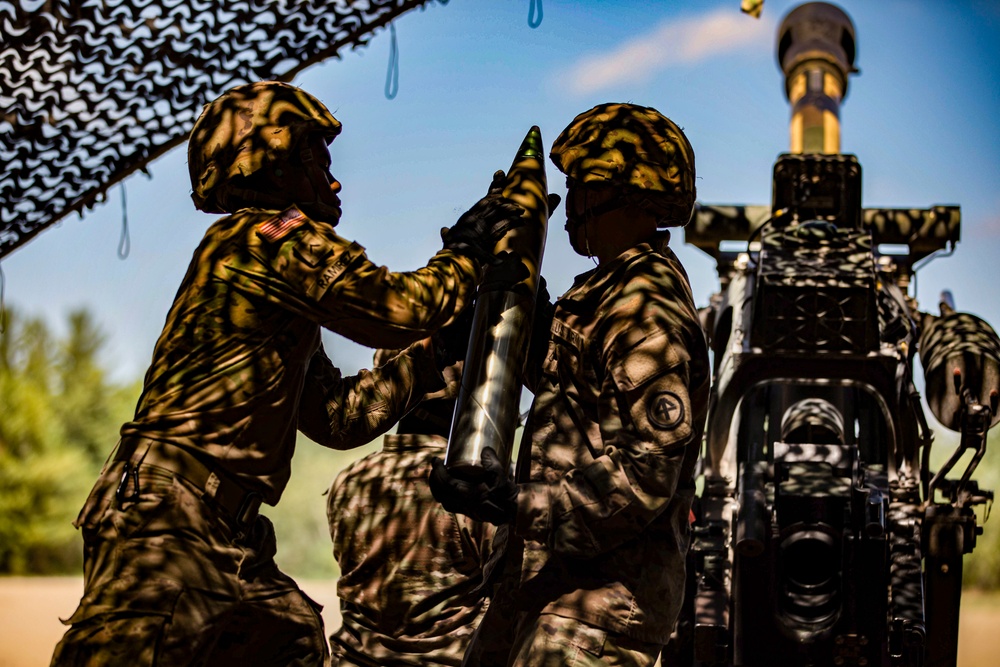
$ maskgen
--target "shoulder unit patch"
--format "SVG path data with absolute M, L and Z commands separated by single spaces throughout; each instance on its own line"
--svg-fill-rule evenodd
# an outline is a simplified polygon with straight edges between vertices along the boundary
M 678 395 L 671 391 L 663 391 L 658 394 L 648 403 L 647 416 L 650 422 L 657 428 L 663 430 L 674 430 L 684 421 L 685 415 L 684 403 Z

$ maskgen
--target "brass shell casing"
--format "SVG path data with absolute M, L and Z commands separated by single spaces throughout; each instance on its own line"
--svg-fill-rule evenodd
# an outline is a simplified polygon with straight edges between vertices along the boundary
M 461 384 L 451 427 L 445 462 L 451 474 L 470 480 L 480 479 L 482 470 L 481 455 L 485 447 L 492 447 L 506 467 L 510 464 L 514 434 L 517 427 L 523 368 L 527 355 L 548 221 L 548 208 L 544 150 L 539 127 L 531 128 L 521 145 L 508 172 L 503 194 L 525 209 L 523 216 L 525 224 L 507 233 L 494 248 L 495 254 L 507 251 L 516 252 L 528 271 L 528 277 L 510 289 L 480 290 L 476 298 L 469 348 L 466 356 Z M 483 284 L 491 283 L 488 269 Z

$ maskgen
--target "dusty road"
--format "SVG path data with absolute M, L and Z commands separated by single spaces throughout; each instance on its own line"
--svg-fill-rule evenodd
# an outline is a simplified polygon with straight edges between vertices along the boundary
M 43 667 L 48 664 L 52 649 L 61 636 L 64 628 L 57 619 L 71 615 L 82 592 L 82 581 L 74 577 L 62 578 L 0 578 L 0 667 Z M 958 667 L 996 667 L 1000 659 L 1000 595 L 982 595 L 968 592 L 963 599 L 959 656 Z M 299 584 L 314 599 L 324 605 L 324 618 L 327 628 L 338 627 L 340 620 L 334 584 L 326 581 L 303 581 Z

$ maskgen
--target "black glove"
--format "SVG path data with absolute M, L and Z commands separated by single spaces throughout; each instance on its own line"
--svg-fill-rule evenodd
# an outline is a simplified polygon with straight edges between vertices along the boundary
M 483 280 L 478 289 L 478 293 L 497 290 L 511 290 L 523 282 L 531 273 L 521 260 L 520 256 L 515 251 L 506 251 L 495 255 L 493 263 L 487 267 Z M 527 294 L 527 288 L 525 284 L 523 293 Z
M 493 252 L 495 245 L 508 231 L 524 224 L 523 215 L 524 209 L 502 195 L 506 174 L 501 170 L 496 172 L 487 195 L 461 216 L 453 227 L 441 230 L 445 248 L 471 257 L 483 264 L 497 264 Z
M 525 368 L 529 374 L 539 372 L 547 354 L 549 345 L 552 323 L 554 316 L 555 307 L 551 300 L 544 277 L 540 276 L 538 289 L 535 302 L 534 312 Z
M 544 276 L 539 276 L 539 282 L 535 302 L 536 321 L 539 321 L 537 313 L 544 313 L 543 318 L 550 326 L 554 311 L 554 304 L 552 303 L 551 296 L 547 288 L 547 282 Z
M 509 475 L 493 448 L 487 447 L 482 450 L 481 459 L 485 478 L 478 482 L 469 482 L 456 477 L 451 474 L 441 459 L 436 457 L 432 459 L 432 469 L 428 480 L 433 495 L 447 511 L 466 515 L 477 521 L 486 521 L 497 526 L 513 522 L 516 515 L 518 487 Z
M 551 218 L 553 211 L 557 208 L 559 204 L 562 200 L 561 196 L 555 193 L 549 193 L 547 196 L 547 203 L 548 207 L 547 212 L 547 217 Z
M 466 358 L 474 316 L 474 304 L 469 304 L 451 323 L 435 332 L 431 337 L 434 349 L 436 367 L 441 370 Z

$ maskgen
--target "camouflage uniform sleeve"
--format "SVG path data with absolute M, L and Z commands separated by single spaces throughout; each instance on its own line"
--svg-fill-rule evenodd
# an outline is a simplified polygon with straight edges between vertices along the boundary
M 425 339 L 410 346 L 378 368 L 360 371 L 356 376 L 343 377 L 321 349 L 314 354 L 308 369 L 299 408 L 298 429 L 312 440 L 331 449 L 345 450 L 364 445 L 386 432 L 420 401 L 425 393 L 439 389 L 445 384 L 435 365 L 430 341 Z
M 293 208 L 280 214 L 261 219 L 250 227 L 248 242 L 250 255 L 256 258 L 255 262 L 236 257 L 227 266 L 237 287 L 268 300 L 366 346 L 393 348 L 403 347 L 432 333 L 449 322 L 464 308 L 481 276 L 479 266 L 468 258 L 447 250 L 441 250 L 431 258 L 425 267 L 409 272 L 392 272 L 371 262 L 360 245 L 347 241 L 335 233 L 332 226 L 312 220 Z

